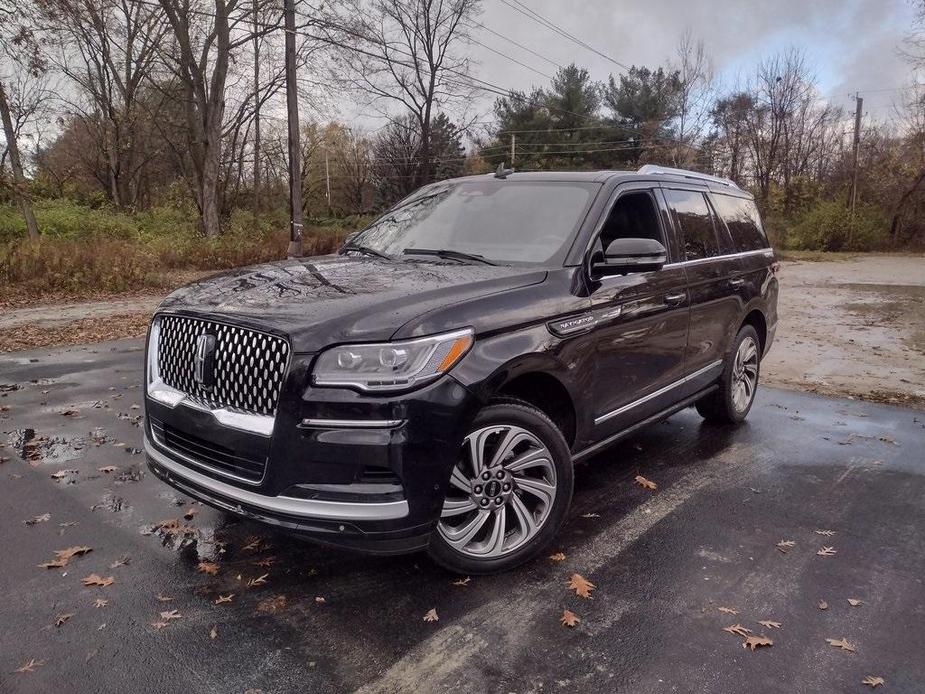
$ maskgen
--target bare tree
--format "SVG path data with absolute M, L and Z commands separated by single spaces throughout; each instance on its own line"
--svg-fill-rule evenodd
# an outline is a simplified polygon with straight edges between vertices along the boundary
M 480 10 L 480 0 L 349 0 L 329 23 L 325 35 L 328 42 L 341 48 L 339 56 L 347 71 L 350 84 L 373 100 L 399 103 L 416 121 L 419 143 L 415 182 L 419 185 L 432 181 L 435 167 L 432 158 L 432 120 L 438 111 L 450 103 L 464 99 L 475 90 L 469 76 L 470 60 L 460 52 L 468 37 L 467 26 Z
M 132 0 L 36 0 L 44 23 L 58 49 L 50 51 L 54 63 L 77 88 L 77 93 L 69 104 L 71 111 L 82 120 L 87 130 L 94 135 L 105 163 L 105 188 L 115 205 L 132 207 L 137 203 L 141 170 L 147 158 L 145 137 L 146 120 L 158 117 L 142 107 L 145 81 L 151 77 L 167 27 L 162 14 L 156 7 Z
M 713 69 L 702 40 L 695 40 L 689 28 L 684 33 L 676 49 L 677 64 L 673 67 L 677 73 L 679 88 L 677 96 L 677 143 L 673 150 L 673 161 L 676 166 L 688 167 L 696 157 L 696 142 L 701 139 L 710 118 L 710 109 L 713 93 Z
M 9 82 L 10 74 L 18 70 L 38 74 L 43 68 L 37 45 L 31 32 L 23 20 L 23 15 L 17 13 L 11 8 L 3 6 L 0 10 L 0 59 L 3 69 L 0 73 L 0 114 L 12 176 L 12 193 L 24 216 L 29 237 L 33 240 L 39 240 L 39 231 L 32 207 L 19 149 L 17 133 L 5 85 Z

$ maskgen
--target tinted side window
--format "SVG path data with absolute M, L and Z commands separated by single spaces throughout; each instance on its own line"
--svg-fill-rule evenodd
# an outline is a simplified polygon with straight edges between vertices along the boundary
M 720 255 L 718 242 L 711 214 L 704 195 L 700 192 L 668 189 L 665 193 L 670 205 L 673 209 L 682 232 L 685 252 L 685 260 L 693 260 L 712 257 Z
M 762 227 L 760 217 L 755 203 L 751 200 L 715 193 L 712 197 L 717 212 L 724 221 L 730 232 L 737 251 L 741 252 L 761 249 L 769 247 L 767 239 Z

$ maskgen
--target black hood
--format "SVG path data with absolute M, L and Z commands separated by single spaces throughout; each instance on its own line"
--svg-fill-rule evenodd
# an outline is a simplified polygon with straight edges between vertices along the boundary
M 406 323 L 428 312 L 459 302 L 542 282 L 547 271 L 534 268 L 479 265 L 450 262 L 390 261 L 364 257 L 330 255 L 312 258 L 293 259 L 231 270 L 188 285 L 173 292 L 162 303 L 159 310 L 200 316 L 205 315 L 289 335 L 295 352 L 314 352 L 328 345 L 341 342 L 387 340 Z

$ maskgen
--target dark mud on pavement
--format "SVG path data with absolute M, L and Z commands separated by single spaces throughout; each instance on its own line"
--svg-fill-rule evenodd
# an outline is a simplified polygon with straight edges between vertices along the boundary
M 705 426 L 690 409 L 639 434 L 577 469 L 574 505 L 553 552 L 562 551 L 565 561 L 545 557 L 506 575 L 459 581 L 421 556 L 371 558 L 307 545 L 197 504 L 146 474 L 140 449 L 141 343 L 137 340 L 0 357 L 0 477 L 0 616 L 0 692 L 94 691 L 216 692 L 469 691 L 772 692 L 861 692 L 865 675 L 884 676 L 887 691 L 922 692 L 925 606 L 925 414 L 904 409 L 764 388 L 746 425 L 733 429 Z M 722 630 L 737 623 L 775 642 L 754 652 L 742 648 L 743 638 Z M 38 568 L 60 549 L 84 545 L 93 549 L 61 568 Z M 565 586 L 573 572 L 597 584 L 590 600 L 580 599 Z M 562 626 L 558 618 L 567 607 L 582 619 L 574 630 Z M 857 649 L 853 654 L 827 645 L 826 638 L 845 638 Z M 81 585 L 92 572 L 114 583 L 104 587 Z M 632 482 L 638 473 L 658 484 L 654 493 Z M 816 555 L 823 546 L 834 546 L 835 556 Z M 33 672 L 14 672 L 34 658 Z M 434 608 L 440 621 L 422 620 Z

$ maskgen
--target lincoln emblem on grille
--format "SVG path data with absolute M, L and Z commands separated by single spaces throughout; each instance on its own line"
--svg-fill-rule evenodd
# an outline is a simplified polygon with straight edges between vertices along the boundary
M 215 354 L 216 336 L 208 333 L 203 333 L 197 339 L 194 360 L 194 380 L 205 389 L 211 389 L 215 382 L 214 370 Z

